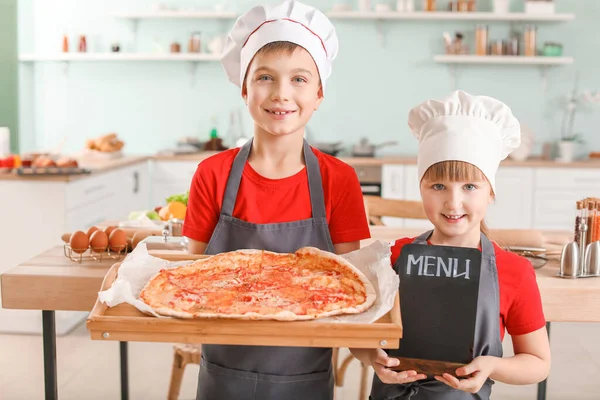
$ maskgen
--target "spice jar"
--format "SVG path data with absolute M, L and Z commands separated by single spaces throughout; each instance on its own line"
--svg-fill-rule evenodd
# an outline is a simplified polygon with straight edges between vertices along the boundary
M 423 10 L 426 11 L 436 11 L 436 0 L 423 0 Z
M 457 7 L 459 12 L 464 12 L 468 11 L 468 0 L 458 0 L 458 7 Z
M 519 54 L 519 39 L 517 36 L 513 36 L 507 41 L 506 50 L 506 55 L 513 56 L 518 56 Z
M 537 37 L 536 36 L 537 27 L 534 25 L 526 25 L 525 28 L 523 37 L 524 43 L 524 55 L 532 57 L 536 56 L 537 52 L 536 43 Z
M 200 32 L 193 32 L 190 38 L 188 48 L 188 52 L 193 53 L 200 53 L 201 45 L 201 39 Z
M 180 53 L 181 51 L 181 45 L 179 43 L 175 42 L 170 45 L 170 52 L 173 53 Z
M 504 43 L 502 40 L 498 39 L 494 41 L 493 41 L 490 46 L 490 54 L 493 55 L 503 55 L 505 54 L 504 47 Z
M 476 10 L 476 0 L 468 0 L 468 11 L 471 12 L 475 12 Z
M 87 45 L 86 36 L 84 35 L 80 35 L 79 40 L 79 49 L 78 47 L 79 52 L 87 52 Z
M 475 51 L 476 55 L 481 56 L 487 55 L 488 41 L 488 29 L 487 25 L 482 24 L 478 24 L 476 28 L 475 43 L 476 41 L 475 47 Z
M 67 52 L 69 52 L 69 40 L 67 35 L 66 34 L 64 35 L 63 36 L 62 51 L 66 53 Z

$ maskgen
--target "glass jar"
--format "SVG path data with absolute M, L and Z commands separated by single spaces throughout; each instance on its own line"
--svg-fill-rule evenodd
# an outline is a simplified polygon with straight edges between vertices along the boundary
M 503 40 L 497 39 L 492 42 L 490 48 L 491 46 L 490 53 L 492 55 L 504 55 L 505 53 L 504 48 L 504 44 Z
M 464 12 L 468 11 L 468 0 L 458 0 L 458 11 L 460 12 Z
M 475 43 L 475 54 L 479 56 L 483 56 L 487 55 L 488 45 L 488 26 L 483 24 L 479 24 L 476 26 Z
M 517 36 L 512 36 L 507 42 L 506 51 L 506 55 L 513 56 L 518 56 L 519 54 L 519 37 Z
M 193 53 L 200 53 L 201 51 L 201 37 L 200 32 L 193 32 L 190 38 L 188 48 L 188 52 Z
M 537 37 L 536 32 L 537 34 L 537 27 L 534 25 L 526 25 L 524 31 L 523 37 L 524 45 L 524 55 L 527 56 L 532 57 L 537 55 L 537 48 L 536 43 Z
M 436 11 L 436 0 L 423 0 L 423 10 L 426 11 Z

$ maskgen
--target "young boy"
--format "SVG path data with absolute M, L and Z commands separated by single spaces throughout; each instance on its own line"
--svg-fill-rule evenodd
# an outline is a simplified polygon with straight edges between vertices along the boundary
M 254 137 L 240 149 L 225 151 L 200 163 L 192 182 L 183 234 L 190 239 L 189 252 L 212 254 L 248 248 L 284 252 L 293 252 L 306 245 L 341 254 L 358 249 L 360 240 L 370 237 L 358 177 L 353 169 L 337 159 L 311 148 L 303 139 L 305 125 L 323 100 L 326 81 L 331 72 L 331 63 L 337 54 L 338 43 L 335 31 L 329 20 L 317 9 L 289 0 L 273 7 L 257 6 L 239 18 L 229 35 L 222 61 L 229 79 L 241 88 L 241 93 L 255 124 Z M 332 349 L 316 348 L 213 345 L 203 345 L 197 399 L 243 399 L 329 400 L 333 398 Z
M 376 370 L 371 395 L 372 400 L 404 399 L 419 400 L 489 400 L 494 379 L 509 384 L 534 384 L 546 378 L 550 367 L 550 350 L 540 296 L 533 268 L 526 259 L 502 249 L 488 239 L 484 219 L 487 208 L 496 194 L 495 177 L 500 161 L 520 145 L 520 125 L 508 107 L 496 99 L 484 96 L 473 96 L 461 91 L 456 91 L 442 101 L 430 100 L 414 108 L 409 115 L 409 126 L 419 141 L 418 166 L 421 194 L 425 213 L 434 226 L 434 230 L 413 238 L 398 239 L 392 249 L 391 261 L 396 269 L 402 268 L 400 254 L 406 244 L 436 245 L 457 247 L 478 248 L 482 253 L 473 356 L 473 362 L 455 371 L 460 380 L 449 374 L 430 378 L 413 370 L 395 372 L 387 368 L 398 366 L 398 359 L 390 358 L 382 349 L 372 350 L 352 349 L 353 355 Z M 413 326 L 419 334 L 419 322 L 427 308 L 402 309 L 402 316 L 405 326 Z M 511 334 L 515 356 L 502 358 L 502 341 L 506 329 Z M 446 337 L 443 329 L 439 329 L 434 340 L 444 341 Z M 457 312 L 449 303 L 448 313 Z

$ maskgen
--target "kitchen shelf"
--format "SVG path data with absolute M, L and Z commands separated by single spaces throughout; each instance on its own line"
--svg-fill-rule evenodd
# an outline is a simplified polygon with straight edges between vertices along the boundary
M 132 19 L 234 19 L 238 16 L 235 12 L 217 11 L 158 11 L 154 12 L 136 12 L 118 13 L 112 14 L 115 18 Z
M 183 61 L 192 62 L 211 62 L 220 60 L 220 55 L 216 54 L 212 54 L 200 53 L 198 54 L 188 53 L 98 53 L 61 53 L 48 55 L 38 54 L 21 54 L 18 61 L 25 62 L 98 62 L 117 61 L 121 62 L 130 61 L 170 61 L 179 62 Z
M 455 21 L 459 20 L 468 21 L 510 21 L 561 22 L 571 21 L 575 19 L 575 14 L 537 14 L 516 12 L 512 13 L 476 12 L 425 12 L 421 11 L 409 12 L 402 12 L 388 11 L 384 12 L 372 11 L 332 11 L 327 14 L 330 18 L 341 19 L 368 20 L 442 20 Z
M 517 56 L 487 56 L 465 55 L 435 55 L 434 60 L 439 63 L 456 64 L 500 64 L 523 65 L 551 66 L 554 65 L 568 65 L 573 63 L 574 59 L 571 57 L 547 57 L 539 56 L 535 57 Z

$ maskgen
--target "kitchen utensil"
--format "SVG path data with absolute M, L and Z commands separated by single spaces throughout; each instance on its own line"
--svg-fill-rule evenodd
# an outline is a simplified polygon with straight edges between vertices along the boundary
M 331 156 L 336 156 L 342 148 L 343 144 L 342 142 L 337 142 L 333 143 L 327 142 L 318 142 L 311 145 L 320 151 L 326 154 L 333 155 Z
M 375 157 L 375 150 L 384 146 L 397 145 L 397 141 L 390 141 L 381 143 L 376 145 L 370 144 L 368 138 L 361 138 L 359 143 L 353 146 L 352 153 L 354 157 Z
M 564 277 L 570 278 L 574 278 L 578 277 L 579 265 L 579 249 L 578 244 L 574 242 L 571 242 L 564 246 L 561 256 L 559 276 Z
M 587 270 L 587 275 L 600 275 L 600 241 L 596 241 L 587 245 L 585 258 Z
M 580 234 L 579 239 L 580 239 L 579 244 L 579 260 L 578 275 L 585 275 L 586 273 L 585 255 L 586 243 L 587 233 L 588 227 L 586 223 L 587 222 L 587 218 L 581 221 L 579 227 Z

